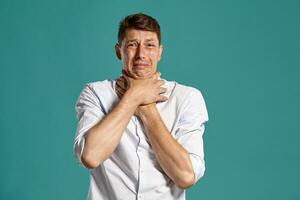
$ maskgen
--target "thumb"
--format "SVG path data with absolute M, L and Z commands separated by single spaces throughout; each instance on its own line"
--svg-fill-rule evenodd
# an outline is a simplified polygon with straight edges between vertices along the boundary
M 122 69 L 122 74 L 128 77 L 130 77 L 129 73 L 126 71 L 128 70 Z

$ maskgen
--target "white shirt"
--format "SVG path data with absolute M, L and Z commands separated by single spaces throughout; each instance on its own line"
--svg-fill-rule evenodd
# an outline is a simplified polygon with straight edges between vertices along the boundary
M 135 200 L 139 199 L 150 200 L 185 200 L 185 190 L 178 188 L 170 178 L 165 174 L 157 160 L 146 135 L 142 124 L 138 118 L 133 116 L 128 124 L 116 149 L 110 157 L 94 169 L 90 170 L 90 186 L 88 196 L 88 200 Z M 200 91 L 194 88 L 182 85 L 175 82 L 166 81 L 163 87 L 167 88 L 167 92 L 163 94 L 169 98 L 166 102 L 158 103 L 156 105 L 163 120 L 171 135 L 188 151 L 193 167 L 196 182 L 204 175 L 205 167 L 203 141 L 202 137 L 205 128 L 204 123 L 209 120 L 204 100 Z M 115 80 L 106 80 L 86 84 L 77 101 L 75 106 L 78 121 L 76 135 L 74 143 L 74 153 L 80 165 L 84 167 L 81 161 L 81 156 L 83 151 L 86 132 L 111 111 L 119 99 L 115 92 Z

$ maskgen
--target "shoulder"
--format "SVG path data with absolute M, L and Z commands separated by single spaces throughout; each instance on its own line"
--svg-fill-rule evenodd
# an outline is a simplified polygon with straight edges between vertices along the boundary
M 95 92 L 110 90 L 112 89 L 112 80 L 101 80 L 103 81 L 98 81 L 90 82 L 86 83 L 84 87 L 85 88 L 92 90 Z
M 115 96 L 113 88 L 113 80 L 104 80 L 102 81 L 97 81 L 85 83 L 77 100 L 77 102 L 83 101 L 86 102 L 93 102 L 96 104 L 102 104 L 102 102 L 111 101 L 115 100 Z
M 100 81 L 97 81 L 85 83 L 82 90 L 81 94 L 88 94 L 93 95 L 97 97 L 104 96 L 110 96 L 113 91 L 113 80 L 104 80 Z
M 187 100 L 193 97 L 195 97 L 199 99 L 203 99 L 203 96 L 201 91 L 195 87 L 182 84 L 175 81 L 166 81 L 167 88 L 172 92 L 169 94 L 175 97 L 179 100 L 182 101 Z
M 191 111 L 187 113 L 195 112 L 200 114 L 203 121 L 208 121 L 208 114 L 206 104 L 202 93 L 201 90 L 195 87 L 182 84 L 179 83 L 174 81 L 167 81 L 167 83 L 168 87 L 172 89 L 172 91 L 170 95 L 171 100 L 176 100 L 178 108 L 180 112 Z

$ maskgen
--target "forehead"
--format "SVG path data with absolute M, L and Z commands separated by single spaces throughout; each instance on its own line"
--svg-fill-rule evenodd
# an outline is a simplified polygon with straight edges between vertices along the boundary
M 158 42 L 158 38 L 156 33 L 151 31 L 147 31 L 134 29 L 128 29 L 127 31 L 126 29 L 125 37 L 125 41 L 134 40 L 143 41 L 148 40 L 152 40 Z

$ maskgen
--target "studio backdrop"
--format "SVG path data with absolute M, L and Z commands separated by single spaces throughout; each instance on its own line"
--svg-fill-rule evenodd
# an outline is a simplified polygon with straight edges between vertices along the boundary
M 299 181 L 300 177 L 300 133 L 299 129 L 300 119 L 300 39 L 300 5 L 299 1 L 260 0 L 246 1 L 231 0 L 225 1 L 193 1 L 115 0 L 107 1 L 93 0 L 89 1 L 41 0 L 0 0 L 0 131 L 1 137 L 0 144 L 0 200 L 19 200 L 86 199 L 89 183 L 89 171 L 79 166 L 75 160 L 72 148 L 76 127 L 75 103 L 81 91 L 86 83 L 119 77 L 121 70 L 121 64 L 114 52 L 119 21 L 126 15 L 141 12 L 152 16 L 160 22 L 162 34 L 163 56 L 158 68 L 163 78 L 198 88 L 202 93 L 207 106 L 209 118 L 204 135 L 206 170 L 204 177 L 194 186 L 187 190 L 187 199 L 204 200 L 287 200 L 300 199 Z

